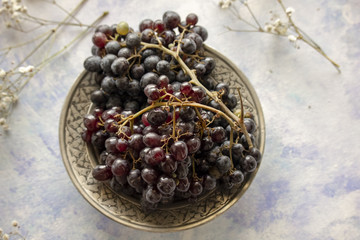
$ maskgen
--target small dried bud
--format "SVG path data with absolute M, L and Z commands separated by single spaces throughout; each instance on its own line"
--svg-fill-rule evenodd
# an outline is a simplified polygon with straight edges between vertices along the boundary
M 288 35 L 288 40 L 291 42 L 296 42 L 297 39 L 298 38 L 293 35 Z
M 18 222 L 15 220 L 12 221 L 12 226 L 15 227 L 19 226 L 18 225 Z
M 9 240 L 9 235 L 8 234 L 4 234 L 3 236 L 3 240 Z
M 292 16 L 292 15 L 295 11 L 292 7 L 288 7 L 287 9 L 286 7 L 286 13 L 288 16 Z

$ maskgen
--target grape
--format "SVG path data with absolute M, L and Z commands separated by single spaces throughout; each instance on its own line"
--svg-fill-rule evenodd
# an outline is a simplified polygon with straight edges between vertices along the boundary
M 183 107 L 180 111 L 180 118 L 185 122 L 189 122 L 193 121 L 196 115 L 196 114 L 195 110 L 191 107 Z
M 251 150 L 250 148 L 249 155 L 250 155 L 255 158 L 255 159 L 258 165 L 261 161 L 262 157 L 260 150 L 254 147 Z
M 119 42 L 114 40 L 110 40 L 112 41 L 107 42 L 105 46 L 105 49 L 108 54 L 110 54 L 117 55 L 121 47 Z
M 209 175 L 206 175 L 204 178 L 204 183 L 203 181 L 204 189 L 208 191 L 209 191 L 215 188 L 216 186 L 216 178 L 213 177 Z
M 160 163 L 160 167 L 163 172 L 169 174 L 173 173 L 177 170 L 178 162 L 174 160 L 174 159 L 171 154 L 165 154 L 165 160 L 161 162 Z
M 191 30 L 196 33 L 200 35 L 204 42 L 208 37 L 208 33 L 206 29 L 206 28 L 203 27 L 199 25 L 195 25 L 197 26 L 194 26 Z
M 192 13 L 191 13 L 187 15 L 186 20 L 186 24 L 192 25 L 196 25 L 198 21 L 198 16 L 196 14 Z
M 241 168 L 246 172 L 250 172 L 248 173 L 255 171 L 256 167 L 257 167 L 257 163 L 255 158 L 253 156 L 249 155 L 248 155 L 241 161 L 240 162 Z
M 160 147 L 154 147 L 156 148 L 152 148 L 145 157 L 145 162 L 150 165 L 152 166 L 156 166 L 157 165 L 161 162 L 165 160 L 165 154 L 164 150 Z
M 101 181 L 105 181 L 111 179 L 113 175 L 111 171 L 111 168 L 105 165 L 97 165 L 92 171 L 92 175 L 96 180 Z
M 129 173 L 130 169 L 130 165 L 128 161 L 124 160 L 125 159 L 117 158 L 113 163 L 111 167 L 111 172 L 116 176 L 125 176 Z
M 186 141 L 186 144 L 188 149 L 188 153 L 191 154 L 196 153 L 200 148 L 201 144 L 201 140 L 197 137 L 193 137 Z
M 142 184 L 141 173 L 139 169 L 131 169 L 127 177 L 127 181 L 131 187 L 135 188 L 138 192 L 141 192 L 142 188 Z
M 145 198 L 148 202 L 152 203 L 156 203 L 160 202 L 160 201 L 162 197 L 162 195 L 158 190 L 151 186 L 148 186 L 150 187 L 146 190 L 145 194 Z
M 105 142 L 105 147 L 107 152 L 110 153 L 116 153 L 117 151 L 116 144 L 118 139 L 116 138 L 118 137 L 109 137 L 111 138 L 107 138 Z
M 83 119 L 84 126 L 85 126 L 87 130 L 92 131 L 94 131 L 98 129 L 99 128 L 98 125 L 98 120 L 94 115 L 90 114 L 86 114 Z
M 180 47 L 183 52 L 187 54 L 192 54 L 196 51 L 197 47 L 195 41 L 191 39 L 186 38 L 182 40 L 181 43 Z
M 161 74 L 167 74 L 170 70 L 170 63 L 168 61 L 164 60 L 161 60 L 157 62 L 156 66 L 156 70 Z
M 184 177 L 186 178 L 181 178 L 178 180 L 179 182 L 177 186 L 176 185 L 176 190 L 180 192 L 187 192 L 189 190 L 190 186 L 190 180 L 189 182 L 188 178 Z
M 214 142 L 213 142 L 211 137 L 209 136 L 205 136 L 202 140 L 201 145 L 201 149 L 205 151 L 208 151 L 212 149 L 214 145 Z
M 127 59 L 123 57 L 118 57 L 120 58 L 115 59 L 111 65 L 111 69 L 114 74 L 117 75 L 121 76 L 121 75 L 125 74 L 129 67 L 129 63 Z
M 220 143 L 224 141 L 226 137 L 226 132 L 224 128 L 220 126 L 216 127 L 214 127 L 211 132 L 211 135 L 212 141 L 216 143 Z
M 116 27 L 116 32 L 121 35 L 123 36 L 127 35 L 129 31 L 129 27 L 128 23 L 121 21 L 123 22 L 118 23 Z
M 138 102 L 136 101 L 129 101 L 125 103 L 124 106 L 124 110 L 127 110 L 133 112 L 131 113 L 139 111 L 140 107 Z
M 145 73 L 141 78 L 140 83 L 141 88 L 145 88 L 148 84 L 153 84 L 157 85 L 159 76 L 155 73 L 151 72 L 147 72 L 149 73 Z
M 92 41 L 97 47 L 102 48 L 104 47 L 107 41 L 107 38 L 105 34 L 101 32 L 97 32 L 93 34 Z
M 154 31 L 151 29 L 146 29 L 142 31 L 141 34 L 141 41 L 144 42 L 150 43 L 154 35 Z
M 85 129 L 81 134 L 81 137 L 83 141 L 87 143 L 91 143 L 92 132 L 90 131 Z
M 173 193 L 176 187 L 176 184 L 174 179 L 169 177 L 165 175 L 161 176 L 160 176 L 157 183 L 157 188 L 162 194 L 167 195 Z
M 165 30 L 165 25 L 163 21 L 161 20 L 155 20 L 153 23 L 153 28 L 156 32 L 161 33 Z
M 166 30 L 164 31 L 160 34 L 160 38 L 161 37 L 164 39 L 165 43 L 164 45 L 167 46 L 175 40 L 175 32 L 171 30 Z
M 224 174 L 228 172 L 231 168 L 231 161 L 229 157 L 227 156 L 220 156 L 216 161 L 216 165 L 219 170 L 221 174 Z
M 216 85 L 215 90 L 216 91 L 220 92 L 221 91 L 223 92 L 223 96 L 228 96 L 229 92 L 230 94 L 230 89 L 228 85 L 229 84 L 224 83 L 220 83 Z
M 144 74 L 145 73 L 145 69 L 143 64 L 134 64 L 131 68 L 131 74 L 133 78 L 137 79 L 141 79 L 141 78 Z
M 111 119 L 107 119 L 104 123 L 104 127 L 106 131 L 110 133 L 114 133 L 118 131 L 119 126 L 117 122 L 113 119 L 109 118 Z
M 126 41 L 126 45 L 128 48 L 132 48 L 140 46 L 141 38 L 139 34 L 135 33 L 130 33 L 128 34 L 127 35 L 125 41 Z
M 84 67 L 87 71 L 92 72 L 100 72 L 102 70 L 101 65 L 101 57 L 97 56 L 89 56 L 84 62 Z
M 149 184 L 153 184 L 157 182 L 158 176 L 158 175 L 157 171 L 152 168 L 146 167 L 148 168 L 143 168 L 141 172 L 141 176 L 144 181 Z
M 228 176 L 230 176 L 230 182 L 234 184 L 234 185 L 238 185 L 242 183 L 244 180 L 244 175 L 240 170 L 236 170 Z
M 161 60 L 159 56 L 155 55 L 152 55 L 148 57 L 144 60 L 144 66 L 146 71 L 150 72 L 156 69 L 156 67 L 159 61 Z
M 154 126 L 158 126 L 162 125 L 166 121 L 168 113 L 160 108 L 156 108 L 152 110 L 151 110 L 147 116 L 147 120 L 150 124 Z
M 185 159 L 188 155 L 188 149 L 186 143 L 182 141 L 177 141 L 170 147 L 170 151 L 176 161 L 181 161 L 185 160 Z
M 253 134 L 256 128 L 256 126 L 255 121 L 250 118 L 244 118 L 244 124 L 248 133 Z
M 200 50 L 203 45 L 203 40 L 199 34 L 192 32 L 190 34 L 189 32 L 186 36 L 187 39 L 190 39 L 194 41 L 196 45 L 196 50 Z M 205 57 L 204 62 L 206 59 Z
M 177 73 L 176 77 L 176 81 L 183 83 L 181 82 L 186 82 L 190 80 L 190 77 L 189 76 L 185 74 L 183 70 L 181 70 Z
M 124 47 L 120 49 L 119 49 L 117 53 L 116 53 L 118 57 L 122 57 L 127 59 L 131 57 L 132 53 L 131 49 L 128 48 L 128 47 Z
M 196 74 L 198 77 L 202 77 L 206 72 L 207 71 L 205 65 L 202 63 L 196 63 L 194 66 L 195 71 L 196 69 Z
M 137 80 L 133 79 L 133 80 L 129 82 L 128 88 L 127 91 L 128 95 L 132 96 L 133 97 L 134 97 L 139 95 L 141 91 L 140 82 Z
M 203 188 L 202 184 L 198 181 L 194 181 L 193 179 L 190 184 L 189 191 L 192 196 L 198 196 L 202 193 L 203 189 Z
M 109 136 L 109 134 L 108 133 L 103 131 L 104 130 L 98 130 L 92 135 L 91 140 L 92 145 L 96 147 L 98 150 L 102 150 L 106 147 L 104 145 L 106 140 Z
M 110 35 L 111 37 L 114 33 L 114 32 L 110 26 L 106 25 L 98 25 L 100 26 L 96 27 L 95 32 L 101 32 L 105 34 L 106 35 Z
M 181 20 L 179 14 L 173 11 L 166 11 L 163 15 L 163 21 L 167 29 L 175 29 L 173 28 L 177 27 Z
M 139 25 L 139 28 L 140 32 L 144 31 L 146 29 L 152 29 L 153 27 L 154 22 L 150 19 L 145 19 L 141 21 Z
M 129 147 L 130 147 L 136 151 L 139 151 L 145 147 L 145 146 L 143 142 L 143 135 L 141 134 L 135 134 L 131 135 L 131 136 L 129 140 Z
M 129 145 L 127 140 L 123 139 L 122 140 L 121 138 L 117 140 L 116 147 L 117 150 L 122 153 L 123 152 L 125 152 L 128 146 Z
M 165 75 L 160 75 L 158 81 L 157 85 L 158 85 L 159 88 L 166 88 L 168 89 L 166 89 L 168 93 L 171 93 L 171 84 L 169 89 L 168 85 L 169 86 L 170 79 L 169 81 L 169 78 Z
M 161 140 L 160 136 L 157 133 L 151 132 L 143 136 L 143 141 L 146 146 L 149 147 L 153 148 L 154 147 L 159 147 L 163 144 L 161 144 Z

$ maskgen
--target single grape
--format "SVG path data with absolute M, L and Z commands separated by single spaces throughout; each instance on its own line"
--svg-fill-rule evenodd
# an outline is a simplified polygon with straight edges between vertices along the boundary
M 180 116 L 181 120 L 183 120 L 185 122 L 190 122 L 194 120 L 196 115 L 196 114 L 195 110 L 191 107 L 187 106 L 189 107 L 185 107 L 181 108 L 180 112 Z
M 197 26 L 194 26 L 191 30 L 196 33 L 200 35 L 204 42 L 208 37 L 208 33 L 206 29 L 206 28 L 203 27 L 199 25 L 195 25 Z
M 159 77 L 157 74 L 152 72 L 147 72 L 149 73 L 145 73 L 141 78 L 140 83 L 141 88 L 145 88 L 148 84 L 153 84 L 157 85 Z
M 234 184 L 235 185 L 239 185 L 244 181 L 244 177 L 245 178 L 243 173 L 239 170 L 236 170 L 228 176 L 230 176 L 230 182 Z
M 212 128 L 211 135 L 211 139 L 212 137 L 213 142 L 218 143 L 220 143 L 224 141 L 226 137 L 226 132 L 224 128 L 220 126 Z
M 262 157 L 262 155 L 259 149 L 254 147 L 251 149 L 250 150 L 248 154 L 255 158 L 258 165 L 261 161 Z
M 212 149 L 214 145 L 214 142 L 213 142 L 211 137 L 210 136 L 207 136 L 203 137 L 201 144 L 201 149 L 205 151 L 208 151 Z
M 108 133 L 103 131 L 104 130 L 99 130 L 95 132 L 94 132 L 91 138 L 91 141 L 92 145 L 96 147 L 99 151 L 101 151 L 105 148 L 105 144 L 104 146 L 106 140 L 109 136 L 109 134 Z
M 196 50 L 196 46 L 197 48 L 195 41 L 191 39 L 185 38 L 181 41 L 180 47 L 183 52 L 187 54 L 193 54 Z
M 117 55 L 121 47 L 119 42 L 114 40 L 110 40 L 112 41 L 107 42 L 105 46 L 105 49 L 108 54 L 110 54 Z
M 117 141 L 116 145 L 116 149 L 120 152 L 123 153 L 121 152 L 125 152 L 128 146 L 129 145 L 127 140 L 119 138 Z
M 131 136 L 129 140 L 129 148 L 130 146 L 133 150 L 138 151 L 139 151 L 145 147 L 144 143 L 143 142 L 143 135 L 141 134 L 135 134 L 131 135 Z
M 116 53 L 118 57 L 122 57 L 127 59 L 131 57 L 132 53 L 132 50 L 131 49 L 127 47 L 122 47 L 124 48 L 119 49 L 117 53 Z
M 139 31 L 141 32 L 145 30 L 146 29 L 152 29 L 153 27 L 154 22 L 150 19 L 145 19 L 141 21 L 139 25 Z
M 141 176 L 144 181 L 149 184 L 155 184 L 157 182 L 158 176 L 158 172 L 152 168 L 148 167 L 141 169 Z
M 126 45 L 128 48 L 132 48 L 140 46 L 141 40 L 141 38 L 139 34 L 137 33 L 128 33 L 125 40 L 126 41 Z
M 121 35 L 124 36 L 128 34 L 129 30 L 129 26 L 127 22 L 121 21 L 123 22 L 118 23 L 116 28 L 116 32 Z
M 165 175 L 163 175 L 159 177 L 157 184 L 157 188 L 160 192 L 161 193 L 166 195 L 169 194 L 173 193 L 176 187 L 176 184 L 174 179 Z
M 154 204 L 160 202 L 161 198 L 162 198 L 162 194 L 155 188 L 153 186 L 149 186 L 145 191 L 146 191 L 145 193 L 145 197 L 146 201 L 150 202 L 148 203 L 152 203 Z
M 145 157 L 145 162 L 150 165 L 152 166 L 156 166 L 157 165 L 161 162 L 165 160 L 165 151 L 160 147 L 155 147 L 154 149 L 153 147 Z
M 216 161 L 216 165 L 219 170 L 221 174 L 224 174 L 228 172 L 231 168 L 231 161 L 229 157 L 227 156 L 220 156 Z
M 165 25 L 163 21 L 161 20 L 156 20 L 153 22 L 153 26 L 152 29 L 158 33 L 162 33 L 165 29 Z
M 197 197 L 195 196 L 199 196 L 203 191 L 203 187 L 202 184 L 198 181 L 194 180 L 192 180 L 190 184 L 190 186 L 189 191 L 191 195 Z
M 127 181 L 131 187 L 135 188 L 137 191 L 138 193 L 141 189 L 142 190 L 143 185 L 141 177 L 141 173 L 139 169 L 132 169 L 127 176 Z
M 130 165 L 128 161 L 121 158 L 117 158 L 113 163 L 111 167 L 111 169 L 112 173 L 116 176 L 125 176 L 129 173 L 130 169 Z
M 86 114 L 83 119 L 84 126 L 85 126 L 87 130 L 92 131 L 92 132 L 98 129 L 99 128 L 98 124 L 98 120 L 94 115 L 90 114 Z
M 152 109 L 147 116 L 147 120 L 151 125 L 155 126 L 159 126 L 163 124 L 166 120 L 168 115 L 166 111 L 161 109 L 162 108 L 154 108 L 156 109 Z
M 105 24 L 104 25 L 100 25 L 96 27 L 95 32 L 101 32 L 105 34 L 106 35 L 112 36 L 114 33 L 114 32 L 110 26 Z
M 107 41 L 107 38 L 105 34 L 101 32 L 97 32 L 93 34 L 92 41 L 97 47 L 102 48 L 104 47 Z
M 198 137 L 195 137 L 191 138 L 187 140 L 186 139 L 186 144 L 188 149 L 188 153 L 190 154 L 194 154 L 195 153 L 200 149 L 201 145 L 201 141 Z
M 92 171 L 92 175 L 96 180 L 101 181 L 105 181 L 111 179 L 113 175 L 111 171 L 111 168 L 105 165 L 97 165 Z
M 117 75 L 121 76 L 121 75 L 125 74 L 128 69 L 130 64 L 129 63 L 127 59 L 123 57 L 118 57 L 120 58 L 115 59 L 111 65 L 111 69 L 114 74 Z
M 151 132 L 143 136 L 143 141 L 146 146 L 149 147 L 153 148 L 154 147 L 160 147 L 162 145 L 161 142 L 161 138 L 157 133 Z
M 196 14 L 192 13 L 191 13 L 187 15 L 186 20 L 186 24 L 192 25 L 196 25 L 198 21 L 198 16 Z
M 150 72 L 154 70 L 156 70 L 157 65 L 160 60 L 161 60 L 159 56 L 155 55 L 152 55 L 148 57 L 144 60 L 144 66 L 146 71 Z
M 128 95 L 132 96 L 130 97 L 135 97 L 139 95 L 141 92 L 140 82 L 138 80 L 134 79 L 133 80 L 129 82 L 128 88 L 127 91 Z
M 186 163 L 182 162 L 179 162 L 178 164 L 177 171 L 176 169 L 175 173 L 178 178 L 184 178 L 188 175 L 189 171 L 189 169 Z
M 113 119 L 109 118 L 111 119 L 107 119 L 104 123 L 104 127 L 106 131 L 110 133 L 114 133 L 118 131 L 119 126 L 117 122 Z
M 143 64 L 134 64 L 131 68 L 130 73 L 131 71 L 131 76 L 135 79 L 142 79 L 140 78 L 144 75 L 145 71 L 145 68 Z
M 255 132 L 256 128 L 256 124 L 254 120 L 250 118 L 244 118 L 244 124 L 246 128 L 247 132 L 251 134 Z
M 165 156 L 165 160 L 161 162 L 160 163 L 160 168 L 163 172 L 167 174 L 171 174 L 175 172 L 177 170 L 178 162 L 176 161 L 175 160 L 171 154 L 166 153 Z
M 205 175 L 207 176 L 204 176 L 203 184 L 204 190 L 210 191 L 211 190 L 215 188 L 216 186 L 216 178 L 213 177 L 209 175 Z
M 92 72 L 98 72 L 102 71 L 101 64 L 101 57 L 97 56 L 89 56 L 84 62 L 84 67 L 87 71 Z
M 185 160 L 185 159 L 188 155 L 188 149 L 186 143 L 182 141 L 178 141 L 171 145 L 170 150 L 171 153 L 176 161 L 181 161 Z
M 157 70 L 159 74 L 167 74 L 170 70 L 170 63 L 168 61 L 164 60 L 161 60 L 157 62 L 156 69 Z
M 190 186 L 190 182 L 187 177 L 183 178 L 178 179 L 178 183 L 176 187 L 176 190 L 180 192 L 187 192 L 189 190 Z
M 249 155 L 248 155 L 245 157 L 246 158 L 240 161 L 241 168 L 245 171 L 243 172 L 247 172 L 249 173 L 255 171 L 256 167 L 257 167 L 257 163 L 255 158 L 253 156 Z
M 176 28 L 181 21 L 179 14 L 173 11 L 167 11 L 163 14 L 163 18 L 162 19 L 167 29 L 172 29 Z

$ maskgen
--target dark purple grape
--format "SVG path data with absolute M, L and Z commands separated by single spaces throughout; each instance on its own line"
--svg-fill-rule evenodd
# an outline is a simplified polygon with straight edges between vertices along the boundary
M 203 185 L 204 186 L 204 190 L 210 191 L 211 190 L 215 188 L 216 186 L 216 178 L 213 177 L 209 175 L 205 175 L 207 176 L 204 176 Z
M 158 33 L 162 33 L 165 29 L 165 25 L 163 21 L 161 20 L 155 20 L 153 24 L 153 28 L 155 32 L 156 31 Z
M 124 105 L 124 110 L 128 111 L 132 111 L 130 112 L 135 113 L 139 111 L 140 109 L 139 103 L 136 101 L 127 101 Z
M 156 148 L 152 148 L 145 157 L 145 162 L 148 164 L 152 166 L 156 166 L 157 165 L 161 162 L 165 160 L 165 151 L 160 147 L 154 147 Z
M 141 40 L 141 38 L 139 34 L 135 33 L 128 33 L 125 40 L 126 41 L 126 45 L 128 48 L 132 48 L 140 46 Z
M 193 32 L 188 34 L 187 33 L 186 38 L 191 39 L 195 42 L 196 46 L 196 50 L 200 50 L 203 45 L 203 40 L 199 34 Z
M 139 25 L 139 31 L 141 32 L 145 30 L 146 29 L 151 29 L 153 28 L 153 24 L 154 22 L 150 19 L 145 19 L 141 21 Z
M 202 77 L 206 72 L 206 68 L 204 64 L 202 63 L 197 63 L 195 64 L 194 65 L 194 69 L 196 70 L 196 74 L 198 77 Z
M 187 177 L 183 178 L 178 179 L 179 182 L 177 186 L 176 185 L 176 190 L 180 192 L 187 192 L 189 190 L 190 186 L 190 182 Z
M 93 146 L 95 146 L 98 150 L 102 150 L 106 147 L 104 145 L 106 140 L 109 136 L 109 134 L 108 133 L 103 131 L 104 130 L 99 130 L 95 132 L 94 132 L 91 138 L 91 142 Z
M 151 132 L 143 136 L 143 140 L 144 144 L 148 147 L 154 148 L 155 147 L 159 147 L 163 144 L 161 142 L 161 138 L 157 133 Z
M 212 128 L 211 135 L 211 139 L 212 137 L 213 142 L 218 143 L 219 143 L 223 142 L 226 138 L 226 132 L 224 128 L 220 126 Z
M 201 145 L 201 149 L 205 151 L 208 151 L 212 149 L 214 145 L 214 142 L 213 142 L 211 137 L 209 136 L 205 136 L 202 140 Z
M 151 71 L 156 70 L 156 67 L 159 61 L 161 60 L 159 56 L 156 55 L 152 55 L 148 57 L 144 60 L 144 66 L 146 71 L 151 72 Z
M 249 173 L 255 171 L 256 167 L 257 167 L 257 163 L 255 158 L 253 156 L 249 155 L 247 155 L 244 160 L 243 158 L 240 162 L 241 168 L 245 171 L 243 172 L 247 172 Z
M 121 138 L 117 140 L 116 147 L 119 152 L 121 152 L 121 153 L 126 151 L 128 146 L 129 145 L 127 140 L 123 139 L 122 140 Z
M 138 80 L 134 79 L 133 80 L 129 82 L 128 88 L 127 91 L 128 95 L 130 95 L 132 97 L 137 97 L 141 92 L 140 82 Z
M 240 139 L 240 143 L 246 148 L 244 149 L 249 149 L 249 147 L 245 134 L 243 134 Z M 255 139 L 254 135 L 250 134 L 249 133 L 249 137 L 253 145 L 254 145 L 255 141 Z
M 162 37 L 165 41 L 165 46 L 167 46 L 175 40 L 175 36 L 176 36 L 175 32 L 171 30 L 167 30 L 163 31 L 160 35 L 160 37 Z
M 193 86 L 195 87 L 192 87 L 192 91 L 189 96 L 190 96 L 190 100 L 200 103 L 206 96 L 206 94 L 205 90 L 201 87 L 197 86 Z
M 194 132 L 195 127 L 195 123 L 190 121 L 191 122 L 184 122 L 180 121 L 182 122 L 178 122 L 177 126 L 180 131 L 179 133 L 182 134 L 192 135 Z
M 157 86 L 161 89 L 162 88 L 166 88 L 168 93 L 172 93 L 171 90 L 172 92 L 172 88 L 171 86 L 169 90 L 169 82 L 170 82 L 169 78 L 165 75 L 160 75 L 159 77 Z
M 95 32 L 101 32 L 105 34 L 106 35 L 112 36 L 114 33 L 114 32 L 110 26 L 108 25 L 103 24 L 105 25 L 100 25 L 96 27 Z
M 184 73 L 185 72 L 181 69 L 182 70 L 179 70 L 176 76 L 176 81 L 181 82 L 179 83 L 186 82 L 190 81 L 190 76 Z
M 127 181 L 131 187 L 135 188 L 137 191 L 142 190 L 142 182 L 141 173 L 139 169 L 131 169 L 127 177 Z
M 176 161 L 181 161 L 185 160 L 185 159 L 188 155 L 188 149 L 186 143 L 182 141 L 178 141 L 171 145 L 170 150 L 171 153 Z
M 235 170 L 234 172 L 229 175 L 230 179 L 230 182 L 234 184 L 235 185 L 240 185 L 244 180 L 244 174 L 239 170 Z
M 92 171 L 92 175 L 96 180 L 101 181 L 105 181 L 111 179 L 113 175 L 111 171 L 111 168 L 106 165 L 97 165 Z
M 100 48 L 103 48 L 105 45 L 107 41 L 107 38 L 105 34 L 101 32 L 97 32 L 93 34 L 92 40 L 93 44 Z
M 215 88 L 215 91 L 221 92 L 220 91 L 223 93 L 223 96 L 228 96 L 229 92 L 230 94 L 230 89 L 228 84 L 224 83 L 218 83 Z
M 121 47 L 119 42 L 114 40 L 110 40 L 112 41 L 107 42 L 105 46 L 105 49 L 108 54 L 110 54 L 117 55 Z
M 150 202 L 148 203 L 152 203 L 154 204 L 160 202 L 161 198 L 162 198 L 162 194 L 155 188 L 151 186 L 149 186 L 145 191 L 145 197 L 146 201 Z
M 231 168 L 231 159 L 227 156 L 221 156 L 217 159 L 216 164 L 216 166 L 219 170 L 221 174 L 224 174 L 228 172 Z
M 156 69 L 159 74 L 167 74 L 170 70 L 170 63 L 168 61 L 164 60 L 161 60 L 157 62 Z
M 171 174 L 175 172 L 177 168 L 178 162 L 174 160 L 174 158 L 169 154 L 165 154 L 165 160 L 160 163 L 160 167 L 163 172 L 167 174 Z
M 132 50 L 126 47 L 122 47 L 124 48 L 119 49 L 117 53 L 116 53 L 118 57 L 122 57 L 127 59 L 131 57 L 132 53 Z
M 126 73 L 128 69 L 130 64 L 129 63 L 127 59 L 123 57 L 120 57 L 113 61 L 113 63 L 111 65 L 111 69 L 114 74 L 120 76 L 121 76 Z
M 110 167 L 111 167 L 114 161 L 118 158 L 119 158 L 118 154 L 109 153 L 106 158 L 105 160 L 105 164 Z
M 173 29 L 177 27 L 181 20 L 179 14 L 173 11 L 166 11 L 163 15 L 162 19 L 167 29 Z
M 102 90 L 108 94 L 110 94 L 116 91 L 117 89 L 114 79 L 111 77 L 107 76 L 102 80 L 101 85 Z
M 195 137 L 191 138 L 187 140 L 186 139 L 186 144 L 188 149 L 188 153 L 190 154 L 194 154 L 195 153 L 200 149 L 201 145 L 201 141 L 198 137 Z
M 144 42 L 150 43 L 152 39 L 154 36 L 154 31 L 151 29 L 146 29 L 142 31 L 141 34 L 141 41 Z
M 191 195 L 197 197 L 195 196 L 199 196 L 203 191 L 203 187 L 202 184 L 198 181 L 193 180 L 192 182 L 191 180 L 189 191 Z
M 113 163 L 111 167 L 111 169 L 112 173 L 116 176 L 125 176 L 129 173 L 130 169 L 130 165 L 128 161 L 121 158 L 117 158 Z
M 251 149 L 250 150 L 248 154 L 255 158 L 258 165 L 260 163 L 262 158 L 262 154 L 261 154 L 260 150 L 254 147 Z
M 97 56 L 91 56 L 84 60 L 84 65 L 83 65 L 86 70 L 90 72 L 101 72 L 102 70 L 100 63 L 101 65 L 101 57 Z
M 205 40 L 206 42 L 206 40 L 208 37 L 208 33 L 206 29 L 206 28 L 203 27 L 199 25 L 195 25 L 197 26 L 194 26 L 191 30 L 196 33 L 200 35 L 204 42 Z
M 206 158 L 208 162 L 213 164 L 214 163 L 215 163 L 220 154 L 221 150 L 222 149 L 218 146 L 215 147 L 210 151 L 206 154 Z
M 99 128 L 98 123 L 98 118 L 91 114 L 86 114 L 83 119 L 84 127 L 85 125 L 86 129 L 92 132 L 98 129 Z
M 166 122 L 167 117 L 168 115 L 167 111 L 164 110 L 160 108 L 156 108 L 149 111 L 149 112 L 147 116 L 147 120 L 151 125 L 155 126 L 159 126 Z
M 131 131 L 130 127 L 126 126 L 120 126 L 118 132 L 120 133 L 117 133 L 118 138 L 122 138 L 127 139 L 131 136 Z
M 115 84 L 118 90 L 120 90 L 120 92 L 126 92 L 128 88 L 130 80 L 125 76 L 118 78 L 115 79 Z
M 196 46 L 197 48 L 195 41 L 191 39 L 185 38 L 181 41 L 180 47 L 183 52 L 187 54 L 193 54 L 196 50 Z
M 145 73 L 145 69 L 143 64 L 134 64 L 131 68 L 131 76 L 135 79 L 141 79 L 141 78 L 144 74 Z
M 246 128 L 247 132 L 251 134 L 255 132 L 256 128 L 256 124 L 255 121 L 250 118 L 244 118 L 244 124 Z
M 145 88 L 148 84 L 153 84 L 157 85 L 158 84 L 158 80 L 159 76 L 155 73 L 151 72 L 147 72 L 149 73 L 145 73 L 141 78 L 140 83 L 141 88 Z
M 231 93 L 229 93 L 227 97 L 223 96 L 223 99 L 222 99 L 224 103 L 228 108 L 232 110 L 233 109 L 237 106 L 237 103 L 238 101 L 235 95 Z
M 119 126 L 117 122 L 114 119 L 110 118 L 111 119 L 107 119 L 104 123 L 104 127 L 106 131 L 110 133 L 114 133 L 118 131 Z
M 176 169 L 175 173 L 178 178 L 184 178 L 188 175 L 189 171 L 189 169 L 186 163 L 182 162 L 181 161 L 178 165 L 177 170 Z
M 192 25 L 196 25 L 198 21 L 198 16 L 196 14 L 192 13 L 191 13 L 187 15 L 186 20 L 186 24 Z
M 176 183 L 174 179 L 165 175 L 163 175 L 159 177 L 157 184 L 157 188 L 160 192 L 161 193 L 167 195 L 173 193 L 176 187 Z
M 141 134 L 135 134 L 131 135 L 131 136 L 129 140 L 129 148 L 130 146 L 133 150 L 138 151 L 139 151 L 145 147 L 144 143 L 143 142 L 143 135 Z
M 180 118 L 185 122 L 190 122 L 194 120 L 196 115 L 196 114 L 195 110 L 191 107 L 183 107 L 182 109 L 181 107 L 180 114 Z
M 149 184 L 155 184 L 157 182 L 158 176 L 158 172 L 152 168 L 146 167 L 147 168 L 143 168 L 141 172 L 141 176 L 144 181 Z

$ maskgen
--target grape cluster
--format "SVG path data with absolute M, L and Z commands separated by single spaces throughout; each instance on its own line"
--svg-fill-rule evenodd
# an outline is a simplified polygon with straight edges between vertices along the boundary
M 99 89 L 92 92 L 90 97 L 94 107 L 92 113 L 85 115 L 83 120 L 85 128 L 82 137 L 84 141 L 94 146 L 99 154 L 98 164 L 92 171 L 93 177 L 99 181 L 109 181 L 114 191 L 137 197 L 145 209 L 154 209 L 158 205 L 186 199 L 195 200 L 199 196 L 218 187 L 228 189 L 242 184 L 246 175 L 254 171 L 261 160 L 261 152 L 254 146 L 256 125 L 251 113 L 245 114 L 243 121 L 246 130 L 242 128 L 223 113 L 219 100 L 230 110 L 237 108 L 237 97 L 231 93 L 228 84 L 218 83 L 210 76 L 216 64 L 214 59 L 204 55 L 203 43 L 208 37 L 207 29 L 197 24 L 198 20 L 197 14 L 190 13 L 183 22 L 177 12 L 167 11 L 160 20 L 144 19 L 139 25 L 139 31 L 134 31 L 125 21 L 111 26 L 103 25 L 97 27 L 93 36 L 92 55 L 84 61 L 84 68 L 90 72 L 94 72 Z

